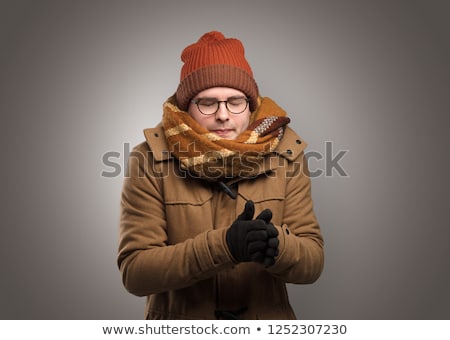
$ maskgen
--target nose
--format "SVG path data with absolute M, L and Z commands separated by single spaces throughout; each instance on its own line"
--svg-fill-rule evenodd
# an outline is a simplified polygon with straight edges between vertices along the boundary
M 216 120 L 222 121 L 226 121 L 229 120 L 229 113 L 225 102 L 219 102 L 219 106 L 218 110 L 215 115 Z

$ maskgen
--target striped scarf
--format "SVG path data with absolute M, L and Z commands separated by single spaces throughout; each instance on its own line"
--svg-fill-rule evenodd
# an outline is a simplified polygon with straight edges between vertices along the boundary
M 285 128 L 290 121 L 284 110 L 268 97 L 259 98 L 258 109 L 252 113 L 249 126 L 234 140 L 224 139 L 202 127 L 193 119 L 189 113 L 182 111 L 176 106 L 173 96 L 164 103 L 163 110 L 163 118 L 162 122 L 168 144 L 172 155 L 179 160 L 181 168 L 187 171 L 191 176 L 213 181 L 238 177 L 253 177 L 261 173 L 263 168 L 264 156 L 274 151 L 283 137 Z

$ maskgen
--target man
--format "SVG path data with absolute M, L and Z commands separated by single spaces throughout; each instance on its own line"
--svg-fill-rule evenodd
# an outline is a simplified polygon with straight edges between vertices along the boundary
M 304 154 L 305 143 L 288 125 L 289 119 L 281 108 L 269 98 L 260 96 L 252 71 L 244 55 L 244 49 L 239 39 L 225 38 L 222 33 L 214 31 L 204 34 L 197 42 L 183 49 L 180 83 L 175 94 L 164 104 L 162 122 L 155 128 L 144 130 L 146 141 L 137 146 L 130 156 L 122 193 L 119 250 L 118 263 L 126 290 L 138 296 L 147 296 L 146 319 L 296 319 L 286 292 L 286 283 L 308 284 L 317 280 L 323 268 L 323 239 L 313 210 L 307 166 Z

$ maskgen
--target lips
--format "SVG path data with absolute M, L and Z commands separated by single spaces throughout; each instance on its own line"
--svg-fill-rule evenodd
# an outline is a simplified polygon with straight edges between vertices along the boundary
M 233 132 L 235 130 L 229 129 L 215 129 L 217 130 L 212 130 L 210 131 L 218 135 L 219 136 L 224 137 Z

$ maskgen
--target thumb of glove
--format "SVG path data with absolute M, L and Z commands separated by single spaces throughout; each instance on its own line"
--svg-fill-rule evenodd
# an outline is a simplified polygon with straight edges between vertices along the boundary
M 254 202 L 250 200 L 248 201 L 247 201 L 245 205 L 244 210 L 237 218 L 237 220 L 243 221 L 246 220 L 252 220 L 254 215 L 255 210 L 254 203 Z
M 270 223 L 270 222 L 272 218 L 272 211 L 269 209 L 265 209 L 255 218 L 258 219 L 265 221 L 266 223 Z

